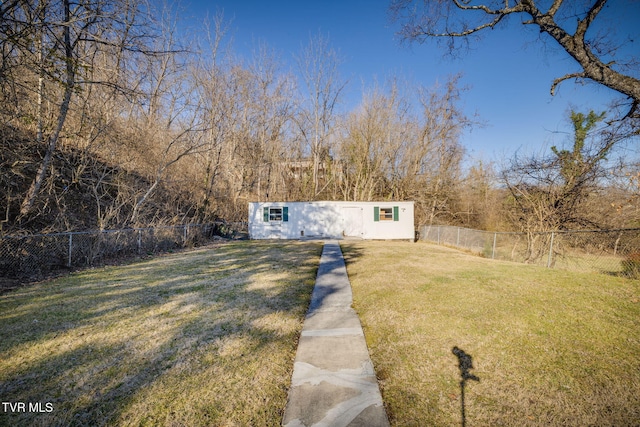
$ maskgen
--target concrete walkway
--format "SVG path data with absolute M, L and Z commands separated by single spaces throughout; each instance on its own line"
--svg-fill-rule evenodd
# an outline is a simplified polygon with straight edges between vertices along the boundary
M 340 246 L 336 241 L 327 241 L 324 246 L 310 305 L 303 327 L 297 351 L 287 405 L 283 420 L 284 427 L 336 426 L 363 426 L 372 427 L 389 425 L 359 319 L 352 307 L 352 292 Z

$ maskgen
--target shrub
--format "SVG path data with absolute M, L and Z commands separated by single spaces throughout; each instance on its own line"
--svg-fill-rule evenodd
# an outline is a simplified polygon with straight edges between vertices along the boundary
M 623 273 L 629 277 L 636 278 L 640 277 L 640 252 L 630 253 L 623 261 L 621 261 Z

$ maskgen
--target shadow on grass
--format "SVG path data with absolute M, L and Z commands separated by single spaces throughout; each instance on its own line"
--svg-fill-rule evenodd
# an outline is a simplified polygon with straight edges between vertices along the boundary
M 294 354 L 302 320 L 309 304 L 321 246 L 317 243 L 257 242 L 235 242 L 189 253 L 159 257 L 141 263 L 82 272 L 67 278 L 24 288 L 0 296 L 0 395 L 3 402 L 52 402 L 54 409 L 51 413 L 5 413 L 0 407 L 0 425 L 116 425 L 122 422 L 160 424 L 171 423 L 171 417 L 183 416 L 182 424 L 192 424 L 194 420 L 184 419 L 185 414 L 176 414 L 172 402 L 187 399 L 191 391 L 195 401 L 183 404 L 200 414 L 194 419 L 202 424 L 215 424 L 234 417 L 239 424 L 273 424 L 283 410 L 286 399 L 287 375 L 293 365 L 286 358 Z M 215 384 L 214 370 L 232 370 L 229 389 L 247 382 L 249 403 L 233 402 L 197 400 L 209 390 L 224 390 L 225 384 Z M 260 385 L 251 391 L 252 381 L 264 376 L 260 369 L 272 369 L 285 379 L 259 397 Z M 155 405 L 145 406 L 141 398 L 183 376 L 180 389 L 165 389 Z M 275 353 L 278 348 L 286 360 L 255 361 L 256 354 Z M 128 419 L 136 408 L 150 411 L 137 419 Z M 253 366 L 255 371 L 245 374 L 247 365 Z M 252 405 L 257 408 L 237 411 Z
M 364 249 L 358 245 L 358 242 L 345 241 L 341 241 L 340 244 L 346 266 L 348 267 L 349 265 L 354 263 L 360 258 L 364 255 Z
M 468 372 L 473 369 L 472 356 L 456 346 L 453 346 L 452 352 L 458 359 L 458 365 L 460 372 L 461 379 L 460 383 L 461 393 L 461 423 L 462 427 L 466 427 L 465 398 L 465 388 L 467 380 L 480 381 L 478 377 Z

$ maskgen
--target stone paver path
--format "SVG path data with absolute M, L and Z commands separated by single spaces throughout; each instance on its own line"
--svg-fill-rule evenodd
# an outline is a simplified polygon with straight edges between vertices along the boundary
M 359 319 L 352 307 L 352 294 L 341 249 L 336 241 L 327 241 L 324 246 L 310 305 L 303 327 L 297 351 L 288 402 L 283 420 L 284 427 L 338 426 L 362 426 L 373 427 L 389 425 Z

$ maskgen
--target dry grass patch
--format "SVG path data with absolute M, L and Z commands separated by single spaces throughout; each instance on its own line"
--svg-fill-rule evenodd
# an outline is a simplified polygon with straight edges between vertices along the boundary
M 354 305 L 360 316 L 392 425 L 401 426 L 453 426 L 461 424 L 460 375 L 457 358 L 451 352 L 456 345 L 473 357 L 474 369 L 470 372 L 480 377 L 480 382 L 467 381 L 465 404 L 467 426 L 528 426 L 551 425 L 574 426 L 638 426 L 640 420 L 640 281 L 600 274 L 568 272 L 480 258 L 454 250 L 424 243 L 384 242 L 351 242 L 342 244 L 354 293 Z
M 231 243 L 155 259 L 121 267 L 110 267 L 77 273 L 68 277 L 23 288 L 0 296 L 0 394 L 2 402 L 39 402 L 53 405 L 53 412 L 7 414 L 0 410 L 0 425 L 149 425 L 218 426 L 279 425 L 285 406 L 297 342 L 312 290 L 322 245 L 310 242 L 252 242 Z

